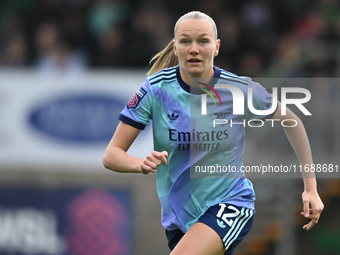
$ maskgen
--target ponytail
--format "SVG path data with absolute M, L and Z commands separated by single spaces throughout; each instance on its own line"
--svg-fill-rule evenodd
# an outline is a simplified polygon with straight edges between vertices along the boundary
M 155 61 L 150 70 L 148 71 L 147 76 L 151 75 L 163 69 L 173 67 L 177 65 L 178 65 L 178 57 L 174 54 L 173 45 L 173 41 L 169 41 L 171 42 L 160 52 L 153 57 L 149 63 L 151 64 L 154 60 Z

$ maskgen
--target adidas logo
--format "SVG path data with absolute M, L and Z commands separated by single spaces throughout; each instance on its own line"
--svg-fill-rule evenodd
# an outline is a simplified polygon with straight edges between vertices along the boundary
M 217 223 L 220 228 L 226 228 L 226 226 L 223 222 L 222 220 L 217 219 Z
M 173 113 L 170 114 L 172 115 L 168 114 L 169 120 L 177 120 L 178 116 L 179 115 L 175 115 L 174 111 Z
M 175 115 L 173 111 L 171 115 L 167 114 L 169 115 L 167 115 L 170 120 L 172 120 L 172 121 L 177 119 L 179 115 Z

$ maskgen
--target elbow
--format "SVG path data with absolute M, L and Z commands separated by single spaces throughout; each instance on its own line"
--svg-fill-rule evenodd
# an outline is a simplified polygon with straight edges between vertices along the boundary
M 108 155 L 105 153 L 102 159 L 103 166 L 107 169 L 112 170 L 113 170 L 110 166 L 110 161 Z

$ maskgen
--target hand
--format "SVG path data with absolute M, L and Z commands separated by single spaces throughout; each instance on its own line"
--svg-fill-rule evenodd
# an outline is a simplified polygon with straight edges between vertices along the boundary
M 150 172 L 155 173 L 157 172 L 157 167 L 161 165 L 162 162 L 165 165 L 167 165 L 167 161 L 166 157 L 168 157 L 168 155 L 167 151 L 157 152 L 158 151 L 154 151 L 146 157 L 141 164 L 141 172 L 144 174 L 149 174 Z
M 317 224 L 321 213 L 324 208 L 324 206 L 316 190 L 314 191 L 304 191 L 302 195 L 303 205 L 303 212 L 300 214 L 307 218 L 312 220 L 307 224 L 303 226 L 303 229 L 305 229 L 308 231 L 316 224 Z

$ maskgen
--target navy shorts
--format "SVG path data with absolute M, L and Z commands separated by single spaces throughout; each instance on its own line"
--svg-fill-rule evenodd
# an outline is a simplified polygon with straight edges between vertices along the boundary
M 235 248 L 247 234 L 250 230 L 253 223 L 255 211 L 251 209 L 247 208 L 240 207 L 229 204 L 220 203 L 209 208 L 197 221 L 205 224 L 212 228 L 221 238 L 224 244 L 226 251 L 225 255 L 231 255 L 234 251 Z M 184 234 L 178 229 L 170 231 L 166 230 L 166 234 L 168 241 L 168 246 L 172 251 Z

